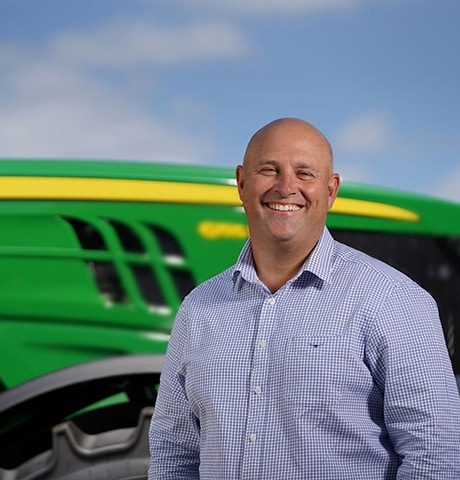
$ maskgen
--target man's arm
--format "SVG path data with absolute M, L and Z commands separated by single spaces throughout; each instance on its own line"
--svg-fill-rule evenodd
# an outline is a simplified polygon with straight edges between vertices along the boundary
M 191 410 L 185 394 L 185 381 L 182 371 L 182 362 L 187 336 L 185 318 L 185 308 L 182 306 L 177 315 L 171 335 L 161 377 L 159 392 L 150 428 L 149 438 L 151 458 L 148 479 L 153 480 L 161 479 L 188 480 L 199 479 L 199 436 L 200 432 L 199 423 Z
M 375 376 L 384 393 L 384 408 L 385 422 L 394 447 L 401 460 L 397 479 L 460 479 L 460 401 L 438 314 L 437 306 L 431 297 L 414 283 L 395 289 L 385 303 L 375 324 L 371 348 L 374 358 Z

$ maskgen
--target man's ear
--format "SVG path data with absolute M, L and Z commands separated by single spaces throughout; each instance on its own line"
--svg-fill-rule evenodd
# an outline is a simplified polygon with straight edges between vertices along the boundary
M 238 190 L 239 197 L 242 202 L 243 200 L 242 195 L 244 183 L 244 170 L 242 165 L 238 165 L 236 168 L 236 179 Z
M 333 173 L 330 178 L 329 180 L 328 189 L 328 209 L 329 211 L 332 207 L 337 196 L 339 190 L 341 179 L 340 180 L 340 175 L 336 173 Z

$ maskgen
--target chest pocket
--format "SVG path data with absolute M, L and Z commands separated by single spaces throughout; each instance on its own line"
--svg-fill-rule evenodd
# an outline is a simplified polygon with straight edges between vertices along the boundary
M 301 415 L 307 411 L 313 411 L 323 415 L 336 408 L 340 400 L 344 381 L 346 381 L 348 357 L 344 336 L 329 336 L 327 337 L 291 337 L 288 341 L 286 346 L 284 364 L 284 393 L 287 404 L 297 415 Z

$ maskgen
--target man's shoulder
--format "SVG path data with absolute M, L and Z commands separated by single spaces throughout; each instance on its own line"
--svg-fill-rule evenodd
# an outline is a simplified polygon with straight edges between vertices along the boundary
M 334 249 L 335 267 L 348 269 L 355 274 L 361 273 L 364 277 L 371 277 L 394 284 L 400 285 L 407 284 L 414 284 L 415 282 L 407 275 L 395 267 L 385 262 L 362 251 L 335 240 L 334 243 Z
M 205 295 L 207 296 L 217 294 L 223 295 L 226 290 L 232 287 L 233 283 L 232 281 L 234 273 L 234 265 L 228 268 L 204 281 L 196 286 L 186 297 L 194 299 L 194 298 Z

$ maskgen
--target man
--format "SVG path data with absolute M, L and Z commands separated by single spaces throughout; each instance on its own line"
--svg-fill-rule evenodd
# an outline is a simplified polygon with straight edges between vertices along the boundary
M 236 168 L 238 189 L 248 220 L 250 238 L 234 266 L 196 288 L 181 304 L 170 340 L 150 433 L 151 457 L 149 479 L 240 479 L 301 480 L 460 479 L 460 402 L 435 304 L 427 293 L 400 272 L 360 252 L 334 241 L 325 226 L 326 216 L 337 195 L 340 179 L 333 171 L 332 150 L 326 138 L 314 126 L 297 118 L 278 119 L 258 131 L 248 143 L 243 165 Z

